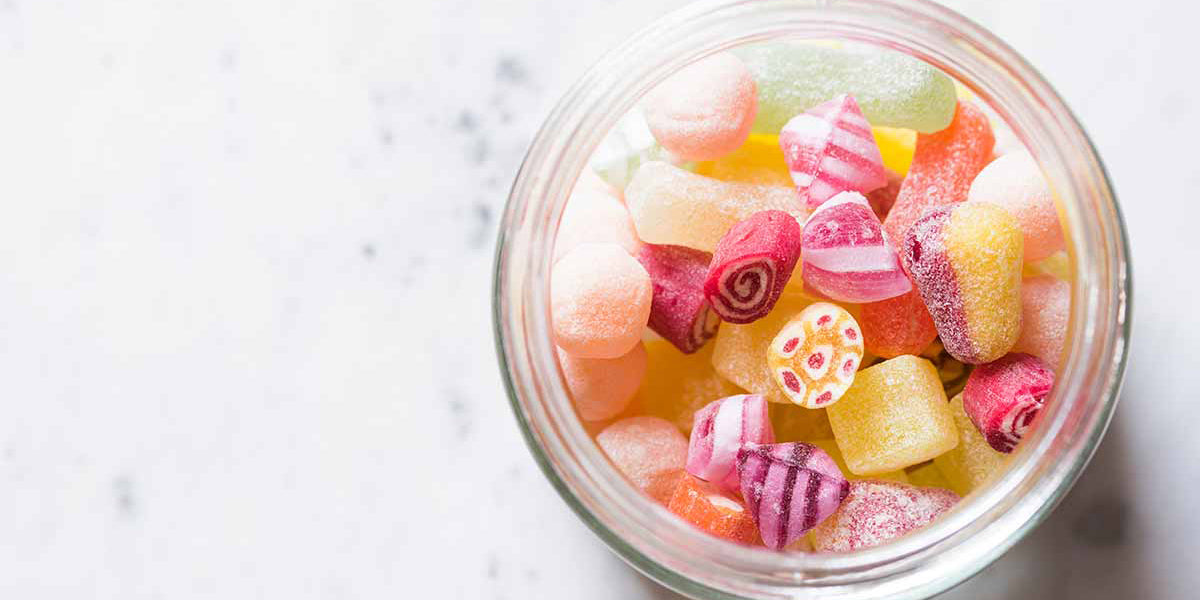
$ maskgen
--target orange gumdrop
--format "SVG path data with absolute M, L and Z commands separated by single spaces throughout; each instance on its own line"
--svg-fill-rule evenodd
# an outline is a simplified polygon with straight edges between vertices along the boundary
M 919 354 L 934 341 L 937 335 L 935 326 L 915 285 L 911 291 L 896 297 L 874 302 L 862 304 L 859 322 L 866 351 L 882 358 L 892 358 L 906 354 Z
M 668 509 L 688 522 L 715 536 L 742 543 L 755 544 L 759 542 L 758 530 L 752 516 L 738 499 L 724 493 L 712 485 L 685 473 L 680 479 L 668 504 Z

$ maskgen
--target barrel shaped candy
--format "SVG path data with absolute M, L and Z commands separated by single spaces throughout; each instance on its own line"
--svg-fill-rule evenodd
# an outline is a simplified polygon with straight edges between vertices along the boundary
M 831 303 L 819 302 L 807 307 L 786 324 L 768 347 L 767 362 L 778 386 L 793 403 L 808 408 L 824 408 L 836 402 L 850 386 L 863 357 L 862 333 L 853 317 L 845 309 Z
M 900 295 L 912 290 L 912 284 L 902 268 L 897 252 L 884 236 L 880 221 L 865 198 L 857 192 L 842 192 L 816 209 L 808 218 L 802 230 L 802 276 L 806 287 L 826 297 L 844 302 L 861 303 L 877 301 Z
M 837 511 L 813 530 L 814 549 L 821 552 L 848 552 L 881 545 L 928 524 L 952 508 L 960 498 L 952 491 L 938 488 L 922 487 L 889 481 L 864 480 L 849 482 L 849 493 Z
M 849 483 L 841 473 L 833 459 L 818 447 L 804 442 L 765 445 L 747 444 L 738 452 L 738 469 L 743 497 L 751 514 L 756 520 L 762 540 L 768 548 L 779 549 L 788 546 L 834 512 L 848 493 Z
M 759 395 L 736 395 L 715 401 L 696 412 L 690 440 L 686 469 L 692 475 L 709 482 L 724 490 L 736 491 L 740 488 L 736 465 L 738 450 L 747 442 L 769 444 L 775 441 L 766 401 Z
M 812 210 L 840 192 L 851 191 L 866 193 L 886 185 L 887 181 L 880 152 L 874 140 L 870 127 L 852 96 L 844 94 L 819 105 L 791 119 L 779 133 L 779 142 L 793 180 L 801 194 L 806 197 L 806 207 Z
M 996 361 L 976 367 L 968 378 L 963 394 L 963 410 L 995 451 L 1010 453 L 1026 434 L 1033 420 L 1041 410 L 1054 382 L 1054 373 L 1039 359 L 1028 354 L 1012 353 Z
M 721 239 L 714 253 L 704 285 L 705 294 L 713 310 L 726 322 L 740 324 L 749 323 L 764 317 L 775 304 L 792 273 L 801 252 L 801 227 L 790 214 L 780 211 L 762 211 L 733 226 Z
M 715 334 L 720 323 L 718 316 L 711 310 L 703 288 L 711 257 L 708 253 L 680 246 L 644 244 L 636 256 L 651 278 L 653 289 L 652 301 L 648 324 L 651 329 L 676 346 L 681 352 L 691 353 L 697 350 Z

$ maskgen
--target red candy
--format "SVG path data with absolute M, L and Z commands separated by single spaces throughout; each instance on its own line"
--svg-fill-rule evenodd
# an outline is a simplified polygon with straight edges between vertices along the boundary
M 763 541 L 768 548 L 779 549 L 788 546 L 835 511 L 849 491 L 849 484 L 829 455 L 814 445 L 801 442 L 767 445 L 747 444 L 738 452 L 738 468 L 742 492 L 750 512 L 756 521 Z
M 653 296 L 648 326 L 687 355 L 693 353 L 714 336 L 720 323 L 718 316 L 712 311 L 704 292 L 704 283 L 712 257 L 708 253 L 680 246 L 645 244 L 636 257 L 650 276 L 653 287 Z
M 928 524 L 953 507 L 960 498 L 950 490 L 928 487 L 919 487 L 891 481 L 873 480 L 849 481 L 849 492 L 836 513 L 815 528 L 812 535 L 815 549 L 822 552 L 848 552 L 880 545 Z
M 919 354 L 932 343 L 937 336 L 937 331 L 933 321 L 915 285 L 912 290 L 896 297 L 862 305 L 858 321 L 862 330 L 866 351 L 882 358 L 892 358 L 906 354 Z
M 825 297 L 845 302 L 860 303 L 882 300 L 904 294 L 912 289 L 912 284 L 903 270 L 897 252 L 884 236 L 881 223 L 864 197 L 856 192 L 843 192 L 817 208 L 809 217 L 804 226 L 802 236 L 803 279 L 806 287 Z
M 963 393 L 964 410 L 992 448 L 1000 452 L 1010 453 L 1021 440 L 1044 405 L 1044 401 L 1054 383 L 1054 374 L 1041 360 L 1028 354 L 1011 353 L 996 361 L 977 366 L 970 375 Z
M 766 315 L 776 303 L 794 268 L 801 252 L 801 228 L 794 217 L 785 212 L 772 210 L 759 212 L 733 226 L 719 241 L 706 277 L 704 289 L 711 306 L 724 321 L 740 324 L 752 322 Z

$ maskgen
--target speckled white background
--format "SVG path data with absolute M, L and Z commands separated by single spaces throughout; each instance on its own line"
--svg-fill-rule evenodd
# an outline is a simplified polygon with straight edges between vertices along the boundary
M 497 216 L 526 144 L 557 97 L 600 53 L 679 0 L 549 1 L 392 0 L 325 2 L 314 0 L 0 0 L 0 507 L 0 598 L 577 598 L 587 600 L 673 597 L 619 562 L 578 522 L 543 479 L 519 438 L 502 393 L 489 328 L 489 273 Z M 952 3 L 1008 40 L 1050 78 L 1086 124 L 1106 159 L 1127 215 L 1136 270 L 1136 338 L 1123 403 L 1095 461 L 1071 496 L 1033 536 L 949 598 L 1125 599 L 1194 597 L 1200 581 L 1197 568 L 1200 383 L 1193 346 L 1200 338 L 1195 310 L 1199 111 L 1194 24 L 1200 12 L 1192 3 L 957 0 Z

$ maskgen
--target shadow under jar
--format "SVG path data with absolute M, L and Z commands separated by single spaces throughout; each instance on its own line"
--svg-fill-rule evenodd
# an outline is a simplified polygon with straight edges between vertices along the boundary
M 725 0 L 696 3 L 661 19 L 607 55 L 564 96 L 534 139 L 508 199 L 498 243 L 493 299 L 497 347 L 511 404 L 530 449 L 549 480 L 584 522 L 626 561 L 662 584 L 695 598 L 926 598 L 965 580 L 1001 555 L 1042 520 L 1072 486 L 1102 438 L 1118 396 L 1129 340 L 1130 267 L 1124 226 L 1103 167 L 1086 134 L 1057 94 L 1026 61 L 993 35 L 953 11 L 924 0 Z M 686 64 L 713 53 L 750 43 L 788 39 L 838 39 L 889 48 L 927 61 L 960 82 L 1003 121 L 1038 161 L 1058 200 L 1073 272 L 1071 313 L 1064 359 L 1038 425 L 1011 458 L 1008 469 L 931 525 L 888 544 L 849 554 L 787 553 L 736 545 L 710 536 L 679 519 L 632 487 L 604 456 L 577 417 L 558 368 L 549 315 L 549 278 L 554 240 L 562 210 L 579 175 L 611 128 L 656 84 Z

